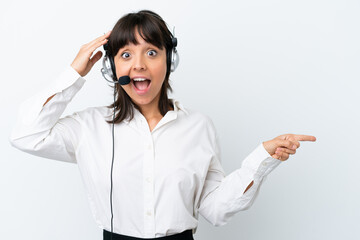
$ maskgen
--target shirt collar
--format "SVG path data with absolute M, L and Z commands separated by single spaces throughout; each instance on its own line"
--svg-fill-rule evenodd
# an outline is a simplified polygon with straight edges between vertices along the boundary
M 183 111 L 187 116 L 189 114 L 187 110 L 183 106 L 180 102 L 180 101 L 175 99 L 169 98 L 169 99 L 173 104 L 174 108 L 173 113 L 175 117 L 176 118 L 179 111 Z M 134 109 L 134 119 L 144 118 L 143 117 L 143 116 L 140 112 L 140 111 L 135 108 Z M 123 120 L 125 123 L 130 123 L 129 118 L 127 118 Z M 168 111 L 171 112 L 173 111 Z
M 184 112 L 184 113 L 188 115 L 188 112 L 178 100 L 174 99 L 170 99 L 170 100 L 173 104 L 174 108 L 174 111 L 177 112 L 180 110 Z

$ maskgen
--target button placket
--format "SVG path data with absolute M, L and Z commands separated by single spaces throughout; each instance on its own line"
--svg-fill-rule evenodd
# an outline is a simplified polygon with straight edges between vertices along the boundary
M 144 208 L 144 225 L 145 223 L 144 229 L 147 234 L 155 234 L 155 227 L 154 204 L 154 187 L 153 183 L 154 171 L 154 163 L 153 146 L 152 137 L 150 131 L 149 131 L 144 134 L 144 149 L 143 172 L 143 178 L 144 200 L 143 204 Z

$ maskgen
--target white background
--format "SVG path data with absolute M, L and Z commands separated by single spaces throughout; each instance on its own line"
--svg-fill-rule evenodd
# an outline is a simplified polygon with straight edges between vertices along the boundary
M 0 104 L 2 115 L 1 121 L 0 214 L 0 239 L 44 239 L 77 239 L 102 240 L 102 229 L 98 228 L 91 214 L 77 165 L 32 156 L 11 147 L 8 140 L 20 103 L 48 84 L 70 64 L 81 46 L 111 29 L 119 18 L 128 12 L 150 9 L 161 15 L 171 28 L 175 25 L 181 64 L 171 78 L 175 96 L 187 107 L 203 112 L 212 118 L 220 136 L 223 166 L 227 174 L 240 167 L 242 161 L 259 143 L 286 133 L 307 134 L 317 136 L 317 142 L 303 142 L 297 152 L 270 174 L 262 186 L 257 200 L 249 210 L 240 212 L 225 226 L 216 228 L 200 217 L 195 240 L 270 239 L 283 240 L 324 239 L 359 239 L 360 199 L 359 151 L 360 135 L 359 93 L 360 35 L 360 2 L 347 0 L 305 0 L 301 1 L 273 0 L 241 1 L 87 1 L 14 1 L 0 2 L 1 15 L 0 38 L 2 50 L 0 59 L 2 91 Z M 112 90 L 102 78 L 100 60 L 86 77 L 87 82 L 63 113 L 67 115 L 90 106 L 109 105 L 112 100 Z

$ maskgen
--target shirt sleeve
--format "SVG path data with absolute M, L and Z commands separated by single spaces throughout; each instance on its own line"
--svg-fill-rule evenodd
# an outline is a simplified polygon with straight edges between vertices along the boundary
M 10 135 L 9 140 L 12 146 L 25 152 L 38 156 L 66 162 L 76 163 L 75 154 L 77 144 L 81 135 L 80 119 L 77 113 L 61 118 L 60 118 L 65 109 L 68 104 L 85 83 L 85 79 L 80 76 L 71 66 L 67 66 L 56 80 L 51 82 L 49 87 L 35 95 L 24 101 L 20 106 L 16 123 Z M 44 105 L 47 99 L 54 94 L 56 95 L 48 102 Z
M 215 137 L 215 153 L 211 161 L 202 191 L 200 198 L 198 209 L 199 213 L 209 222 L 215 226 L 220 226 L 224 225 L 239 211 L 248 209 L 252 205 L 258 194 L 260 186 L 268 174 L 279 165 L 281 161 L 272 157 L 265 149 L 262 143 L 257 146 L 256 149 L 247 156 L 242 163 L 241 167 L 226 176 L 221 164 L 220 157 L 220 151 L 217 137 Z M 244 193 L 247 187 L 252 181 L 254 181 L 253 185 Z

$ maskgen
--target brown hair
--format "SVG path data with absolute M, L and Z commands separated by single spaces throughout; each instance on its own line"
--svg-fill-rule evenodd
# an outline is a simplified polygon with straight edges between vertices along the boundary
M 116 55 L 119 49 L 130 43 L 137 44 L 135 34 L 137 30 L 141 37 L 147 42 L 154 45 L 160 49 L 166 48 L 167 66 L 167 70 L 163 84 L 160 91 L 159 109 L 161 114 L 164 116 L 170 108 L 173 108 L 172 103 L 168 98 L 167 91 L 173 92 L 169 82 L 171 59 L 171 54 L 173 46 L 172 41 L 172 35 L 163 19 L 157 14 L 148 10 L 142 10 L 136 13 L 130 13 L 120 18 L 113 28 L 108 41 L 112 57 Z M 114 93 L 117 97 L 115 102 L 108 106 L 108 108 L 115 108 L 116 115 L 114 119 L 114 123 L 119 123 L 128 117 L 130 121 L 134 116 L 134 107 L 139 110 L 139 108 L 132 100 L 119 84 L 115 84 Z M 112 120 L 107 122 L 112 124 Z M 116 72 L 114 74 L 116 78 Z

